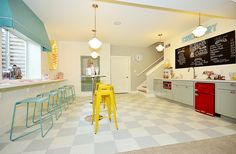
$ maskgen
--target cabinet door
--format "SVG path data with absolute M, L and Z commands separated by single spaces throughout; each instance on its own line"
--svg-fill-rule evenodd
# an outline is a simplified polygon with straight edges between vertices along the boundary
M 172 100 L 173 98 L 173 94 L 172 90 L 164 89 L 163 89 L 162 93 L 162 97 L 165 98 Z
M 194 93 L 193 88 L 192 86 L 183 86 L 182 89 L 181 94 L 182 92 L 182 103 L 184 103 L 184 104 L 193 106 L 194 97 Z
M 236 118 L 236 91 L 232 90 L 228 90 L 218 89 L 219 92 L 217 93 L 218 95 L 217 99 L 219 100 L 217 100 L 219 103 L 219 109 L 218 109 L 220 113 L 221 114 L 232 118 Z
M 173 86 L 173 100 L 178 102 L 182 102 L 183 95 L 182 91 L 183 87 L 182 89 L 183 86 L 175 84 Z

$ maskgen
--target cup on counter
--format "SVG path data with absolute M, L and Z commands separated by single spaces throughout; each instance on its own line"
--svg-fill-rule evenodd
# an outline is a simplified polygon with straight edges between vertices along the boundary
M 236 72 L 231 72 L 230 71 L 229 76 L 231 80 L 236 80 Z

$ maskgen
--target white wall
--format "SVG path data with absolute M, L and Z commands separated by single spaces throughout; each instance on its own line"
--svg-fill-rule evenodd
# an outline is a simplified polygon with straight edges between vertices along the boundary
M 58 71 L 60 71 L 64 73 L 64 78 L 67 79 L 67 83 L 75 85 L 76 93 L 78 95 L 89 95 L 92 93 L 88 92 L 90 93 L 81 92 L 81 64 L 80 57 L 83 56 L 90 56 L 91 51 L 90 50 L 87 42 L 79 42 L 59 41 L 58 44 Z M 110 83 L 110 44 L 108 44 L 104 43 L 101 48 L 99 52 L 100 56 L 100 74 L 107 76 L 103 79 L 104 82 L 109 83 Z
M 150 48 L 138 47 L 130 47 L 116 46 L 112 46 L 111 49 L 111 55 L 114 56 L 130 56 L 131 58 L 131 90 L 134 91 L 135 91 L 140 84 L 147 79 L 146 78 L 145 72 L 139 76 L 137 75 L 145 69 L 162 55 L 162 53 L 158 53 L 155 49 Z M 138 54 L 140 54 L 143 56 L 143 60 L 139 62 L 136 61 L 134 56 Z
M 32 42 L 28 42 L 28 47 L 27 64 L 27 79 L 40 79 L 41 77 L 41 48 L 38 44 Z
M 207 26 L 212 25 L 216 23 L 217 24 L 216 31 L 205 36 L 200 38 L 197 38 L 193 40 L 183 43 L 181 41 L 182 38 L 187 35 L 191 33 L 191 32 L 195 27 L 186 31 L 187 32 L 180 33 L 179 35 L 168 41 L 167 39 L 166 43 L 171 43 L 171 47 L 167 48 L 164 53 L 165 60 L 169 61 L 173 67 L 174 69 L 175 67 L 175 49 L 203 40 L 222 34 L 233 30 L 236 30 L 236 20 L 222 19 L 213 19 L 205 23 L 202 24 L 205 26 Z M 226 76 L 226 78 L 229 78 L 229 72 L 236 72 L 236 64 L 232 64 L 228 65 L 209 66 L 205 67 L 196 67 L 196 72 L 199 77 L 201 76 L 203 71 L 208 70 L 216 72 L 214 73 L 219 73 Z M 177 74 L 182 74 L 184 78 L 191 78 L 192 76 L 192 69 L 189 73 L 187 70 L 189 70 L 186 68 L 184 69 L 176 69 L 175 72 Z

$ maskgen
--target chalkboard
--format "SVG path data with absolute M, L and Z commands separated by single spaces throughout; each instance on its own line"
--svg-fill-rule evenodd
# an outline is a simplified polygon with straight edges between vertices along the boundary
M 195 67 L 207 66 L 216 65 L 228 64 L 232 64 L 236 63 L 236 59 L 235 40 L 235 31 L 232 31 L 227 33 L 210 38 L 190 45 L 179 48 L 175 50 L 175 67 L 176 69 L 180 68 Z

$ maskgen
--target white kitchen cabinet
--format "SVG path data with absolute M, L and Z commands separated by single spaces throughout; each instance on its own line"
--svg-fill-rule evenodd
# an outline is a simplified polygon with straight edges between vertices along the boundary
M 173 94 L 172 90 L 167 89 L 163 89 L 162 92 L 162 97 L 164 97 L 164 98 L 172 100 L 173 98 Z
M 236 119 L 236 88 L 235 84 L 229 83 L 218 83 L 216 86 L 216 94 L 215 109 L 216 113 L 229 117 L 234 118 Z
M 194 99 L 194 95 L 193 82 L 185 81 L 174 81 L 173 84 L 173 100 L 174 100 L 181 103 L 188 105 L 193 106 Z

